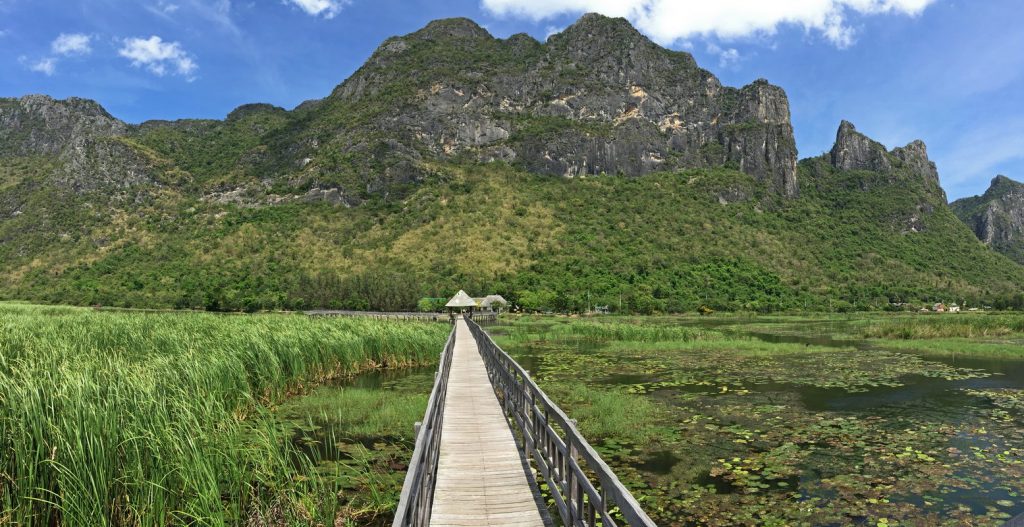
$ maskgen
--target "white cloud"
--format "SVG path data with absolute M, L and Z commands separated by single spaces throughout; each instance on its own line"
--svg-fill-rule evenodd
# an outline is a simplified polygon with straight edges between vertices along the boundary
M 168 20 L 172 20 L 171 16 L 180 9 L 180 5 L 163 0 L 159 0 L 154 4 L 149 4 L 145 5 L 145 9 L 152 13 Z
M 719 60 L 719 67 L 726 68 L 736 65 L 742 58 L 738 50 L 734 48 L 723 48 L 713 43 L 707 45 L 707 52 L 714 55 L 718 56 Z
M 638 0 L 481 0 L 484 8 L 496 16 L 513 16 L 541 20 L 561 15 L 597 12 L 610 16 L 626 18 L 654 40 L 665 45 L 696 36 L 713 36 L 726 39 L 762 34 L 773 34 L 781 25 L 793 25 L 818 32 L 837 47 L 846 48 L 854 42 L 855 30 L 846 23 L 850 14 L 872 15 L 889 14 L 918 15 L 937 0 Z
M 48 76 L 52 76 L 56 71 L 57 60 L 51 57 L 47 57 L 34 61 L 30 60 L 25 56 L 20 56 L 17 61 L 25 66 L 30 70 L 35 72 L 42 73 Z
M 86 55 L 92 52 L 91 43 L 91 36 L 83 34 L 65 34 L 61 33 L 51 44 L 51 48 L 54 53 L 60 55 Z
M 350 0 L 285 0 L 286 2 L 296 6 L 308 14 L 314 16 L 318 16 L 322 15 L 325 19 L 330 19 L 336 16 L 344 7 L 350 3 Z
M 194 24 L 193 17 L 198 17 L 217 25 L 235 36 L 240 36 L 242 32 L 232 19 L 233 6 L 231 0 L 157 0 L 157 2 L 148 4 L 144 7 L 151 13 L 169 21 L 188 23 L 191 28 Z
M 146 68 L 158 76 L 163 76 L 170 71 L 176 74 L 184 76 L 189 80 L 194 80 L 194 74 L 198 67 L 194 61 L 185 51 L 178 42 L 165 42 L 158 36 L 152 36 L 148 39 L 134 38 L 124 39 L 124 45 L 119 51 L 119 55 L 132 61 L 133 66 Z

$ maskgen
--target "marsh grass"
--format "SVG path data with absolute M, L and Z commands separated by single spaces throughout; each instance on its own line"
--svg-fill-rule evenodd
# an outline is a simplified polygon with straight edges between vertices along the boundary
M 673 436 L 672 427 L 664 425 L 669 414 L 645 396 L 625 393 L 621 390 L 596 388 L 582 384 L 573 384 L 553 387 L 552 395 L 565 405 L 573 409 L 572 418 L 576 419 L 581 431 L 585 437 L 600 438 L 613 438 L 617 441 L 640 445 Z
M 352 387 L 338 388 L 323 387 L 314 390 L 306 396 L 287 401 L 277 409 L 277 414 L 332 423 L 337 428 L 344 429 L 344 435 L 347 439 L 408 435 L 415 422 L 422 420 L 429 393 L 410 393 L 394 391 L 382 396 L 382 390 L 376 389 Z
M 526 317 L 516 321 L 508 333 L 507 338 L 514 341 L 572 339 L 598 342 L 615 341 L 648 342 L 677 341 L 690 341 L 718 337 L 719 333 L 708 330 L 665 324 L 655 324 L 636 318 L 620 318 L 608 320 L 588 320 L 570 319 L 554 322 L 548 319 Z
M 5 523 L 19 525 L 237 524 L 260 519 L 281 523 L 332 522 L 338 482 L 310 476 L 315 459 L 297 463 L 282 429 L 269 417 L 265 405 L 305 391 L 324 380 L 376 367 L 434 363 L 448 331 L 447 326 L 348 319 L 313 319 L 296 315 L 223 316 L 194 313 L 108 313 L 84 309 L 2 304 L 0 308 L 0 512 Z
M 927 355 L 948 356 L 1005 357 L 1024 357 L 1024 341 L 1002 341 L 997 339 L 982 341 L 971 340 L 966 338 L 935 338 L 925 340 L 899 339 L 878 339 L 872 340 L 872 345 L 878 348 L 903 351 L 920 352 Z
M 718 336 L 706 336 L 700 340 L 671 340 L 646 342 L 617 341 L 608 343 L 603 346 L 604 350 L 613 352 L 624 351 L 716 351 L 725 352 L 737 356 L 771 356 L 789 354 L 803 354 L 817 352 L 829 353 L 839 351 L 854 351 L 854 348 L 837 348 L 796 343 L 772 343 L 748 337 L 730 336 L 716 335 Z
M 1024 315 L 1010 314 L 963 313 L 959 314 L 926 315 L 885 319 L 872 319 L 867 322 L 861 333 L 864 338 L 917 339 L 928 339 L 958 337 L 973 338 L 999 337 L 1018 334 L 1024 335 Z

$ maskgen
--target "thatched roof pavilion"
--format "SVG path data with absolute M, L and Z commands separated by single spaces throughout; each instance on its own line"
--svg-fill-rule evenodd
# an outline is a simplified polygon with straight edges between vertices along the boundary
M 461 289 L 458 293 L 447 302 L 446 307 L 451 308 L 457 308 L 461 309 L 466 308 L 473 308 L 477 306 L 477 302 Z
M 480 303 L 480 307 L 493 308 L 497 306 L 507 306 L 508 304 L 507 300 L 500 295 L 496 294 L 486 296 Z

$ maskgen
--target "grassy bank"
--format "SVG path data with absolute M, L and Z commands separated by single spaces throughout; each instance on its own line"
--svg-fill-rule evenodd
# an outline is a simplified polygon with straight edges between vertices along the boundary
M 221 316 L 191 313 L 110 313 L 81 309 L 2 304 L 0 308 L 0 523 L 21 525 L 254 524 L 334 523 L 338 483 L 312 474 L 314 461 L 298 457 L 265 407 L 328 379 L 372 368 L 424 364 L 435 361 L 449 329 L 445 325 L 406 323 L 396 324 L 354 319 L 313 319 L 296 315 Z

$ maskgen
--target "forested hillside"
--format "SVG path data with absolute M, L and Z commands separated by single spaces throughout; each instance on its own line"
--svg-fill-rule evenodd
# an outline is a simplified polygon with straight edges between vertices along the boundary
M 595 305 L 636 312 L 718 309 L 878 309 L 901 303 L 941 301 L 1024 307 L 1024 267 L 990 250 L 952 213 L 923 142 L 889 150 L 842 123 L 832 153 L 797 162 L 785 93 L 762 80 L 740 89 L 725 87 L 684 53 L 660 49 L 623 21 L 590 14 L 544 44 L 522 34 L 500 41 L 468 20 L 445 20 L 383 43 L 367 64 L 323 100 L 306 103 L 291 111 L 261 104 L 241 106 L 222 121 L 197 120 L 126 125 L 92 101 L 35 96 L 0 100 L 0 297 L 60 303 L 239 310 L 312 308 L 412 309 L 420 297 L 446 296 L 463 287 L 472 294 L 499 293 L 529 309 L 578 310 Z

